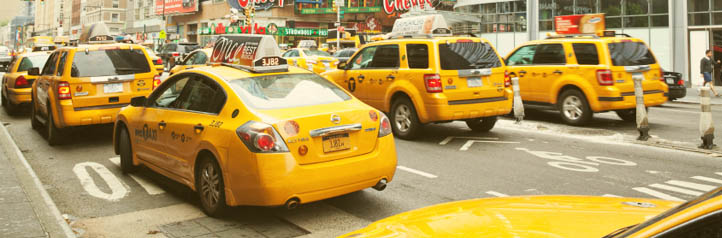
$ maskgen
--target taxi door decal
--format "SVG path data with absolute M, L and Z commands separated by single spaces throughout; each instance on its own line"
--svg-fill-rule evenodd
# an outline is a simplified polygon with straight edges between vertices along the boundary
M 348 81 L 348 90 L 353 93 L 356 89 L 356 82 L 354 78 L 352 76 Z

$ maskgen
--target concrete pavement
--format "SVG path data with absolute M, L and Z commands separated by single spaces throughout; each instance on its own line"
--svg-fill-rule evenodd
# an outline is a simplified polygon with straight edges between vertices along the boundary
M 689 87 L 691 88 L 687 88 L 687 93 L 685 97 L 678 99 L 677 98 L 674 102 L 693 104 L 698 104 L 700 103 L 699 92 L 699 87 Z M 713 105 L 722 105 L 722 97 L 713 97 L 711 101 L 712 106 Z M 722 96 L 722 86 L 716 86 L 715 88 Z

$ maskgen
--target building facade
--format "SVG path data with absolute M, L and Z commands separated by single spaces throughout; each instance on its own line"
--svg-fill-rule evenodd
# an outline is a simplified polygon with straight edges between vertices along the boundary
M 109 30 L 110 34 L 115 35 L 120 35 L 125 31 L 126 8 L 128 1 L 124 0 L 84 0 L 84 3 L 81 2 L 81 26 L 100 22 L 105 23 Z

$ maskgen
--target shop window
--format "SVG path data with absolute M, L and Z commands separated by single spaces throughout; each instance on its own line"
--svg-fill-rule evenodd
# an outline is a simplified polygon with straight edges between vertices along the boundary
M 722 25 L 722 13 L 712 13 L 712 17 L 713 25 Z
M 540 21 L 540 26 L 539 24 L 540 31 L 549 31 L 554 30 L 553 27 L 553 22 L 551 21 Z M 609 25 L 609 22 L 605 23 L 608 25 Z
M 574 4 L 573 0 L 555 0 L 555 10 L 554 14 L 555 16 L 568 15 L 572 15 L 574 14 L 573 10 L 574 6 Z
M 648 1 L 646 0 L 625 0 L 625 15 L 640 15 L 647 14 L 648 12 Z
M 710 10 L 709 1 L 710 0 L 687 0 L 688 4 L 687 9 L 688 7 L 688 12 L 697 12 L 708 11 Z
M 668 26 L 669 18 L 669 16 L 667 15 L 653 15 L 655 16 L 651 16 L 651 20 L 650 22 L 652 27 L 664 27 Z
M 688 25 L 692 26 L 699 25 L 709 25 L 710 23 L 710 19 L 709 13 L 691 13 L 690 15 L 689 13 L 688 24 Z
M 649 20 L 648 16 L 639 16 L 637 17 L 624 17 L 624 24 L 625 28 L 628 27 L 648 27 L 649 25 Z
M 600 3 L 601 11 L 601 12 L 605 13 L 607 17 L 608 16 L 617 16 L 621 15 L 621 0 L 601 0 L 601 5 Z
M 652 13 L 668 13 L 668 8 L 669 4 L 667 0 L 651 0 L 652 2 Z M 722 0 L 714 0 L 717 2 L 718 1 L 721 3 L 722 3 Z M 720 3 L 720 8 L 722 8 L 722 4 L 721 5 Z
M 539 3 L 539 19 L 542 20 L 549 20 L 553 19 L 553 11 L 555 4 L 552 0 L 540 0 Z
M 620 17 L 605 17 L 605 20 L 606 28 L 621 28 L 622 26 Z
M 597 0 L 576 0 L 575 8 L 574 10 L 575 14 L 586 14 L 593 13 L 597 12 L 596 5 L 597 7 Z

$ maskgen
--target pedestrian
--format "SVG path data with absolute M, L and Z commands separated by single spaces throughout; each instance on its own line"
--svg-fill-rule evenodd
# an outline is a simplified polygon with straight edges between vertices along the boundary
M 714 88 L 714 82 L 712 76 L 713 71 L 714 73 L 714 64 L 712 58 L 712 51 L 710 50 L 706 50 L 706 56 L 701 59 L 700 64 L 700 68 L 701 76 L 703 77 L 704 81 L 703 86 L 707 85 L 708 83 L 710 88 L 713 93 L 714 93 L 716 97 L 719 97 L 719 95 Z

